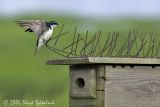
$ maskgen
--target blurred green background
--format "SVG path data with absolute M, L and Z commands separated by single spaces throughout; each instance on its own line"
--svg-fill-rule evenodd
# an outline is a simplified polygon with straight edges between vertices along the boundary
M 57 34 L 61 27 L 65 21 L 65 27 L 64 31 L 69 31 L 70 33 L 66 35 L 69 39 L 61 40 L 65 43 L 68 43 L 73 34 L 74 28 L 76 25 L 80 33 L 82 29 L 85 31 L 89 28 L 89 33 L 93 33 L 98 30 L 101 30 L 105 32 L 117 31 L 122 32 L 127 32 L 131 29 L 137 29 L 141 31 L 150 31 L 159 32 L 160 24 L 160 20 L 137 20 L 133 19 L 105 20 L 95 20 L 81 19 L 74 17 L 67 18 L 67 16 L 57 16 L 55 17 L 47 15 L 35 16 L 31 16 L 23 16 L 12 19 L 6 19 L 0 18 L 0 30 L 1 28 L 0 35 L 1 36 L 0 43 L 0 79 L 0 101 L 7 100 L 25 99 L 29 100 L 42 99 L 40 100 L 50 99 L 54 99 L 55 104 L 49 106 L 62 107 L 67 107 L 69 102 L 68 96 L 69 88 L 69 77 L 68 66 L 64 66 L 47 65 L 45 64 L 48 59 L 53 59 L 61 56 L 55 54 L 47 49 L 48 48 L 42 47 L 35 58 L 33 54 L 35 47 L 36 38 L 33 33 L 24 32 L 24 29 L 18 26 L 14 21 L 20 19 L 38 19 L 51 20 L 55 20 L 61 24 L 55 30 L 53 36 Z M 44 105 L 45 107 L 50 105 Z M 0 104 L 3 106 L 3 103 Z
M 41 5 L 36 4 L 29 6 L 32 1 L 26 3 L 22 3 L 23 1 L 18 0 L 12 1 L 2 0 L 0 10 L 1 15 L 0 16 L 0 107 L 6 106 L 3 103 L 4 100 L 28 100 L 30 101 L 38 99 L 41 100 L 54 100 L 55 104 L 53 105 L 32 105 L 38 107 L 47 107 L 51 106 L 58 107 L 69 107 L 69 70 L 68 66 L 45 65 L 48 59 L 61 58 L 60 56 L 43 47 L 39 50 L 37 55 L 38 56 L 34 57 L 34 51 L 36 43 L 36 38 L 33 33 L 24 32 L 24 29 L 18 26 L 14 21 L 24 19 L 40 19 L 49 21 L 53 20 L 57 21 L 60 25 L 55 29 L 53 36 L 57 34 L 61 27 L 63 23 L 65 23 L 65 27 L 64 31 L 69 31 L 69 33 L 64 36 L 68 37 L 60 42 L 64 44 L 70 42 L 71 37 L 72 38 L 75 26 L 77 26 L 78 32 L 83 33 L 89 30 L 89 33 L 93 33 L 101 29 L 104 32 L 113 32 L 111 31 L 123 32 L 125 33 L 132 29 L 135 29 L 142 32 L 156 32 L 158 35 L 160 32 L 160 23 L 159 16 L 156 16 L 159 8 L 157 8 L 151 12 L 147 10 L 148 8 L 152 10 L 157 3 L 153 4 L 148 2 L 147 6 L 143 6 L 137 10 L 138 14 L 146 13 L 139 16 L 132 14 L 132 11 L 129 10 L 130 6 L 128 1 L 126 4 L 126 0 L 121 0 L 117 3 L 117 8 L 114 2 L 111 6 L 106 8 L 98 9 L 95 8 L 105 7 L 105 2 L 107 6 L 112 3 L 110 0 L 109 4 L 103 0 L 102 1 L 104 2 L 100 3 L 98 1 L 94 2 L 90 0 L 87 2 L 83 1 L 80 5 L 71 0 L 68 4 L 67 0 L 61 1 L 57 6 L 61 7 L 65 10 L 58 15 L 59 11 L 54 8 L 50 9 L 55 4 L 49 3 L 43 7 L 44 1 L 40 0 Z M 74 8 L 72 8 L 75 12 L 67 12 L 64 7 L 69 8 L 69 6 Z M 25 6 L 28 8 L 18 14 L 17 14 L 20 9 Z M 76 8 L 88 9 L 91 10 L 91 15 L 90 11 L 80 10 L 73 9 Z M 136 0 L 132 5 L 137 5 L 135 4 L 139 2 Z M 95 3 L 92 5 L 85 5 L 88 3 Z M 123 11 L 130 14 L 124 15 Z M 115 9 L 118 10 L 121 9 L 121 12 L 113 10 Z M 13 105 L 16 107 L 22 106 L 22 105 Z M 17 7 L 21 7 L 21 8 L 14 9 L 13 7 Z M 38 5 L 39 8 L 32 8 Z M 140 3 L 139 8 L 144 3 Z M 94 13 L 95 11 L 96 15 L 92 14 L 92 10 Z M 111 11 L 107 13 L 105 15 L 105 11 Z M 20 2 L 24 5 L 20 6 Z M 63 2 L 70 5 L 67 6 Z M 122 8 L 119 7 L 127 7 L 129 8 Z M 28 105 L 23 105 L 24 106 L 28 107 Z M 15 5 L 11 4 L 15 2 Z M 48 8 L 43 10 L 42 8 Z M 140 11 L 146 9 L 146 11 Z M 117 14 L 120 15 L 118 18 Z M 108 8 L 114 9 L 110 10 Z M 41 8 L 43 11 L 41 13 Z M 32 10 L 37 10 L 33 12 Z M 104 13 L 101 11 L 103 9 Z M 112 17 L 112 12 L 114 14 Z M 114 4 L 115 6 L 111 7 Z M 47 0 L 51 2 L 51 0 Z M 83 15 L 80 13 L 84 13 Z M 144 16 L 148 14 L 148 16 Z

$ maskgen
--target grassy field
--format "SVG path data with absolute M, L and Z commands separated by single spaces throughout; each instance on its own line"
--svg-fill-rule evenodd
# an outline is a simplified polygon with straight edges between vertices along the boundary
M 33 53 L 35 48 L 35 44 L 36 38 L 33 33 L 25 33 L 23 29 L 18 26 L 13 20 L 26 19 L 38 19 L 51 20 L 55 20 L 60 23 L 60 26 L 64 23 L 66 27 L 65 30 L 71 32 L 67 35 L 68 37 L 64 40 L 64 43 L 68 42 L 74 31 L 74 27 L 77 26 L 79 32 L 84 32 L 88 29 L 90 33 L 92 33 L 98 30 L 101 30 L 105 32 L 117 31 L 122 32 L 127 32 L 131 29 L 137 29 L 143 32 L 148 31 L 160 33 L 160 20 L 147 20 L 149 19 L 144 20 L 140 19 L 141 20 L 136 20 L 125 18 L 127 19 L 109 20 L 98 20 L 92 19 L 94 20 L 79 18 L 75 18 L 67 16 L 63 17 L 57 17 L 45 15 L 41 16 L 26 16 L 16 17 L 11 19 L 7 19 L 1 18 L 0 21 L 0 38 L 1 36 L 0 43 L 0 106 L 3 107 L 3 100 L 34 100 L 38 99 L 43 100 L 54 100 L 55 104 L 53 105 L 38 105 L 40 106 L 32 105 L 38 107 L 46 107 L 50 106 L 61 107 L 68 107 L 69 103 L 68 95 L 69 89 L 69 79 L 68 66 L 51 66 L 45 64 L 48 59 L 52 59 L 54 58 L 61 57 L 54 53 L 43 47 L 38 51 L 38 55 L 34 58 Z M 61 28 L 57 27 L 54 33 L 55 35 Z M 16 104 L 15 107 L 19 107 Z M 25 107 L 25 105 L 22 106 Z M 18 105 L 21 106 L 23 105 Z

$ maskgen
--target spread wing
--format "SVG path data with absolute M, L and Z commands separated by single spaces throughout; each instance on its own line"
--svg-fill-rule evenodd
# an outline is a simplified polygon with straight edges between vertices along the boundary
M 46 22 L 42 20 L 20 20 L 15 22 L 17 23 L 17 24 L 22 27 L 26 29 L 24 30 L 28 30 L 29 28 L 29 30 L 34 32 L 37 36 L 41 35 L 42 33 L 48 29 L 46 25 Z

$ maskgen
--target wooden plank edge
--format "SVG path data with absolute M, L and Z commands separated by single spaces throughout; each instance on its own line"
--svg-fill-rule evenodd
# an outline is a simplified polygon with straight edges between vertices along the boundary
M 52 59 L 47 61 L 46 64 L 51 65 L 69 65 L 84 64 L 133 64 L 137 65 L 136 64 L 140 65 L 144 64 L 145 65 L 160 65 L 160 59 L 152 58 L 117 58 L 101 57 L 87 57 L 83 58 L 72 58 L 56 59 Z

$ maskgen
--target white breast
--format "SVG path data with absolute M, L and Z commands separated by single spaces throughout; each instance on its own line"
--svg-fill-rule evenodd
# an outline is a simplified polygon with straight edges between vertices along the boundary
M 53 27 L 52 29 L 50 29 L 42 34 L 40 38 L 46 41 L 49 40 L 52 35 L 53 31 Z
M 54 27 L 56 27 L 56 25 L 52 26 L 51 25 L 51 29 L 49 29 L 49 30 L 45 32 L 41 35 L 40 36 L 38 43 L 37 50 L 43 45 L 44 45 L 44 43 L 48 41 L 51 37 L 53 32 Z

